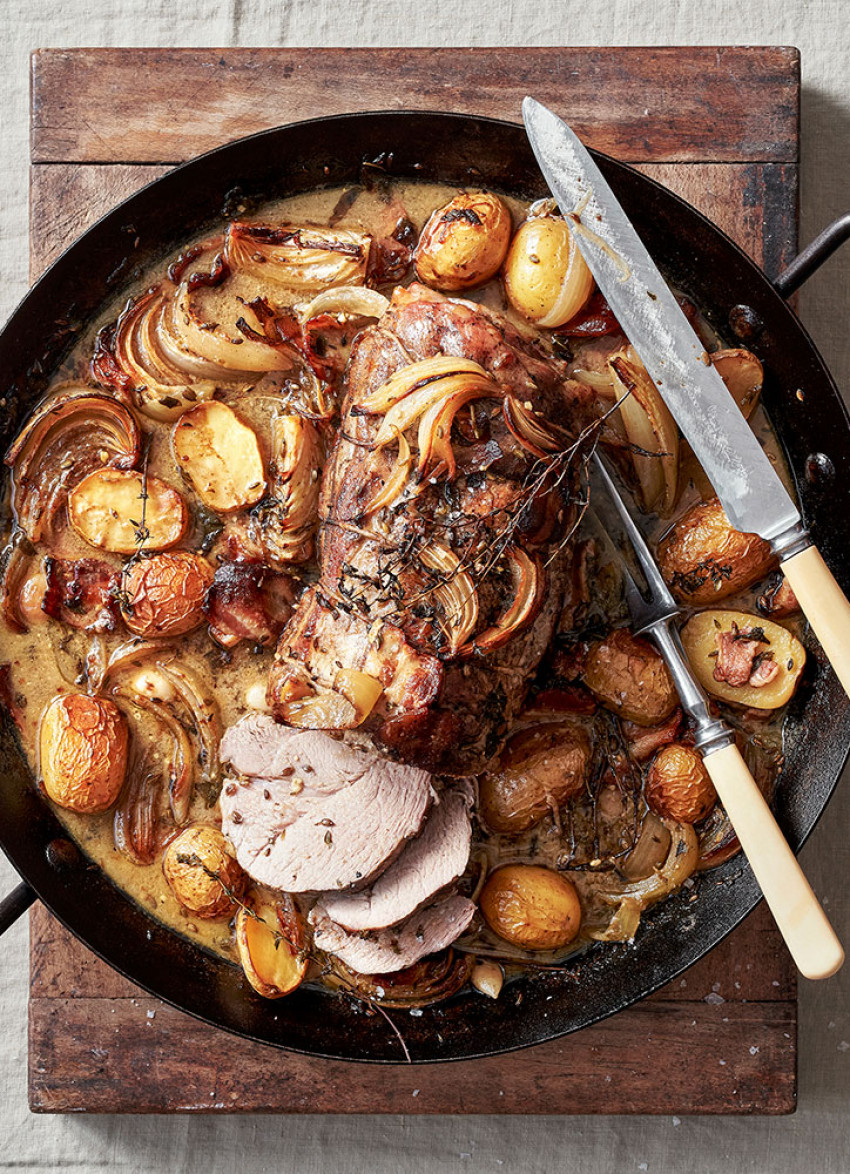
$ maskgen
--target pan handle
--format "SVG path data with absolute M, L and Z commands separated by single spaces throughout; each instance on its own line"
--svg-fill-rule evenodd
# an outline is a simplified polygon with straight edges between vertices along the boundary
M 22 882 L 0 902 L 0 936 L 37 900 L 37 894 L 26 882 Z
M 837 219 L 819 234 L 789 265 L 773 283 L 776 290 L 783 298 L 787 298 L 803 285 L 840 246 L 850 238 L 850 211 Z

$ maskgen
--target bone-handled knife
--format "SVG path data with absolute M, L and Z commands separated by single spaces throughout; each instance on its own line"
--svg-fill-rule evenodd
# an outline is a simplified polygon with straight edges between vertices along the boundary
M 546 107 L 527 96 L 523 103 L 523 115 L 529 140 L 548 186 L 573 231 L 577 245 L 597 283 L 715 489 L 732 525 L 740 531 L 757 534 L 769 542 L 802 608 L 846 692 L 850 695 L 850 605 L 807 533 L 798 510 L 723 381 L 709 362 L 704 348 L 593 159 L 572 130 Z
M 712 714 L 708 698 L 692 672 L 676 628 L 671 625 L 679 610 L 648 547 L 597 453 L 593 457 L 594 480 L 601 484 L 614 508 L 616 526 L 631 546 L 646 585 L 646 597 L 640 591 L 626 563 L 621 566 L 625 596 L 635 633 L 653 638 L 667 666 L 684 709 L 693 723 L 697 748 L 791 954 L 801 973 L 812 980 L 830 977 L 844 962 L 843 948 L 736 745 L 734 732 L 727 724 Z

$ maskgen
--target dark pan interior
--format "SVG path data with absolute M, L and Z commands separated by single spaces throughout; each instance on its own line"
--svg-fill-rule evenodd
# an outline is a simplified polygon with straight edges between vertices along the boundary
M 238 205 L 359 179 L 364 161 L 393 175 L 491 187 L 531 197 L 546 194 L 521 127 L 491 120 L 444 114 L 394 112 L 337 117 L 285 127 L 235 142 L 174 170 L 115 209 L 63 254 L 25 299 L 0 337 L 4 440 L 44 388 L 44 377 L 73 342 L 82 325 L 148 264 Z M 153 994 L 213 1024 L 264 1042 L 322 1056 L 389 1062 L 403 1060 L 399 1042 L 384 1020 L 348 999 L 305 988 L 272 1004 L 257 996 L 237 970 L 156 924 L 72 850 L 63 850 L 61 826 L 36 793 L 9 720 L 0 731 L 0 755 L 4 778 L 0 795 L 0 845 L 52 912 L 106 961 Z M 730 308 L 745 302 L 765 325 L 753 346 L 770 372 L 765 399 L 786 445 L 808 523 L 843 587 L 847 590 L 850 541 L 850 428 L 840 397 L 805 331 L 759 270 L 721 233 L 683 201 L 624 165 L 600 156 L 600 164 L 654 256 L 726 334 Z M 467 993 L 403 1021 L 404 1037 L 414 1062 L 467 1058 L 505 1051 L 573 1031 L 625 1007 L 669 980 L 711 948 L 752 909 L 760 896 L 748 866 L 737 858 L 697 881 L 695 903 L 683 892 L 645 915 L 635 945 L 597 946 L 564 972 L 520 979 L 495 1002 Z M 821 658 L 813 656 L 788 720 L 787 767 L 776 798 L 779 820 L 795 848 L 808 836 L 835 785 L 850 747 L 850 704 Z

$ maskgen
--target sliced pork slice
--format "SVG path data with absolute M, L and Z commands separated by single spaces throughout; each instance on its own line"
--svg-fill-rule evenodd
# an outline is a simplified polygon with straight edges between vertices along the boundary
M 235 848 L 239 863 L 254 880 L 287 892 L 326 891 L 367 884 L 397 856 L 408 840 L 419 832 L 433 797 L 430 774 L 422 770 L 390 762 L 371 750 L 351 747 L 320 732 L 287 730 L 266 717 L 252 716 L 229 730 L 222 741 L 222 757 L 246 778 L 226 783 L 221 795 L 222 829 Z M 266 769 L 266 776 L 254 773 Z
M 356 931 L 383 929 L 399 923 L 462 875 L 468 861 L 471 837 L 470 809 L 472 798 L 471 788 L 465 787 L 444 792 L 431 809 L 423 829 L 417 838 L 409 842 L 400 855 L 369 888 L 359 892 L 333 893 L 321 898 L 320 908 L 330 918 L 345 929 Z
M 313 927 L 315 945 L 324 951 L 333 954 L 353 970 L 363 974 L 385 974 L 402 970 L 426 956 L 437 952 L 455 941 L 468 927 L 476 911 L 475 903 L 463 896 L 454 894 L 413 914 L 398 926 L 364 935 L 350 933 L 330 919 L 320 906 L 315 906 L 308 917 Z

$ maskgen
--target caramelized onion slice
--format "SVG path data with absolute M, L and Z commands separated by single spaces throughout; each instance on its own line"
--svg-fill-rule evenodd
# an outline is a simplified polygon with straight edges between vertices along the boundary
M 118 471 L 132 469 L 140 457 L 141 435 L 132 413 L 117 399 L 85 387 L 70 386 L 60 391 L 37 410 L 8 450 L 5 461 L 12 469 L 12 503 L 18 525 L 34 543 L 41 539 L 70 492 L 92 471 L 108 467 Z
M 442 953 L 425 958 L 405 969 L 387 975 L 369 976 L 353 971 L 337 958 L 329 956 L 331 970 L 327 978 L 328 982 L 367 1002 L 375 1002 L 386 1008 L 408 1009 L 430 1005 L 446 999 L 461 989 L 468 980 L 474 964 L 473 955 L 457 954 L 450 948 Z
M 358 410 L 367 414 L 383 414 L 402 399 L 439 379 L 449 376 L 464 374 L 478 375 L 487 379 L 486 372 L 479 364 L 467 359 L 448 356 L 436 356 L 409 364 L 392 375 L 389 380 L 363 400 L 358 406 Z
M 546 592 L 545 583 L 545 571 L 539 555 L 530 555 L 519 547 L 514 546 L 506 549 L 505 556 L 511 567 L 511 576 L 514 587 L 514 597 L 511 604 L 495 625 L 490 627 L 458 650 L 458 657 L 465 658 L 487 653 L 502 646 L 531 623 L 538 613 Z
M 664 863 L 648 877 L 622 885 L 616 890 L 598 890 L 598 896 L 603 902 L 617 907 L 614 917 L 606 930 L 597 932 L 588 931 L 595 940 L 630 940 L 634 937 L 641 912 L 675 892 L 694 871 L 699 861 L 699 841 L 693 826 L 663 818 L 662 822 L 670 835 L 670 847 Z
M 296 307 L 300 320 L 305 323 L 320 314 L 329 314 L 378 319 L 382 317 L 389 307 L 389 300 L 376 290 L 361 286 L 342 286 L 324 290 L 307 303 Z
M 262 280 L 298 290 L 321 289 L 328 286 L 358 286 L 364 284 L 371 240 L 370 235 L 356 231 L 320 227 L 258 224 L 232 222 L 227 229 L 223 256 L 232 270 L 244 272 Z
M 477 590 L 471 577 L 453 551 L 442 544 L 435 542 L 417 552 L 418 559 L 428 569 L 439 573 L 441 578 L 429 592 L 438 603 L 442 612 L 442 626 L 449 644 L 449 656 L 456 656 L 474 631 L 479 619 L 479 608 Z
M 531 409 L 511 394 L 507 394 L 503 403 L 503 413 L 506 425 L 511 433 L 525 449 L 541 459 L 563 449 L 563 443 L 551 429 L 543 425 Z
M 239 325 L 244 319 L 247 307 L 226 282 L 223 286 L 198 285 L 194 288 L 187 278 L 175 293 L 170 328 L 185 351 L 192 352 L 230 375 L 245 376 L 272 371 L 290 369 L 293 357 L 283 349 L 271 345 L 259 336 L 247 338 Z
M 629 346 L 610 359 L 608 365 L 614 379 L 616 399 L 622 401 L 619 411 L 629 443 L 634 446 L 633 461 L 645 509 L 665 514 L 673 507 L 677 487 L 679 440 L 678 429 L 666 405 L 633 348 Z
M 393 470 L 385 480 L 381 488 L 364 509 L 361 517 L 365 518 L 395 503 L 402 493 L 409 476 L 412 465 L 412 454 L 408 443 L 403 434 L 398 434 L 399 451 Z
M 432 461 L 444 465 L 448 479 L 453 480 L 457 468 L 450 439 L 455 416 L 462 407 L 474 400 L 491 397 L 499 393 L 495 383 L 488 378 L 484 380 L 477 376 L 462 376 L 457 378 L 448 379 L 444 382 L 451 385 L 423 414 L 420 421 L 417 441 L 420 452 L 417 469 L 419 476 L 424 477 Z M 388 421 L 393 411 L 398 411 L 405 406 L 400 405 L 387 414 Z M 414 397 L 406 402 L 411 405 Z

